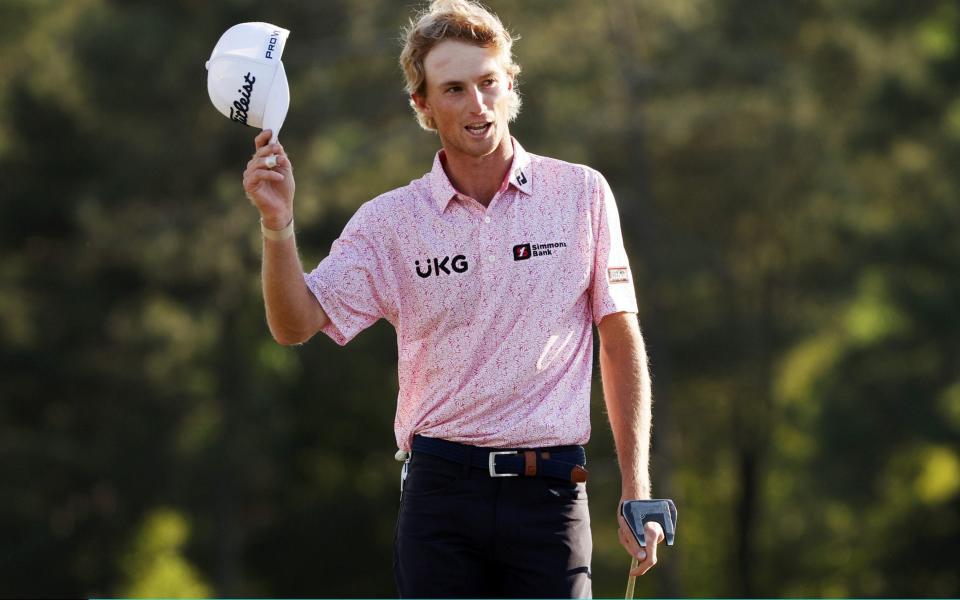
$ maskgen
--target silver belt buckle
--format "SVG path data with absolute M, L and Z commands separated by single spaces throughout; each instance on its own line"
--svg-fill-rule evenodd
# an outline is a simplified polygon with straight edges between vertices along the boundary
M 498 451 L 490 452 L 488 456 L 489 471 L 490 477 L 514 477 L 519 475 L 515 473 L 497 473 L 495 467 L 495 459 L 497 455 L 517 455 L 519 452 L 515 450 L 509 451 Z

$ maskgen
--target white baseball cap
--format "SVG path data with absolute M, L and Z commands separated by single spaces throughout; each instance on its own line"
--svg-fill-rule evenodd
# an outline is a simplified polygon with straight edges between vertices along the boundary
M 249 22 L 236 25 L 227 30 L 218 41 L 206 65 L 208 73 L 208 92 L 211 100 L 218 111 L 232 120 L 263 129 L 272 129 L 274 142 L 285 119 L 289 106 L 289 88 L 281 58 L 289 31 L 271 24 L 260 22 Z

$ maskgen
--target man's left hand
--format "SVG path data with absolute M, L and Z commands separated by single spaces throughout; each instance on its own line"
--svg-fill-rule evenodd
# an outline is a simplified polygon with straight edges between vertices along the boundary
M 621 514 L 618 505 L 617 516 L 619 527 L 618 534 L 620 542 L 631 556 L 637 558 L 639 562 L 638 566 L 630 571 L 629 575 L 634 576 L 643 575 L 653 567 L 657 561 L 656 555 L 657 545 L 665 539 L 663 531 L 659 523 L 651 522 L 645 523 L 644 528 L 645 548 L 640 547 L 636 539 Z

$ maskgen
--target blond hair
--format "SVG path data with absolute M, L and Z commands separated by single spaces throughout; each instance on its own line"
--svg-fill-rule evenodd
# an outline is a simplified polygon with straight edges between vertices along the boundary
M 516 78 L 521 68 L 513 62 L 511 50 L 515 38 L 507 31 L 497 16 L 474 0 L 434 0 L 429 7 L 411 19 L 403 32 L 404 45 L 399 61 L 406 80 L 405 88 L 409 95 L 417 94 L 422 97 L 426 95 L 426 76 L 424 66 L 425 57 L 434 46 L 445 40 L 454 40 L 496 49 L 507 75 L 515 82 L 509 94 L 508 118 L 511 122 L 519 113 L 521 102 L 516 87 Z M 437 126 L 432 117 L 424 116 L 411 97 L 410 103 L 422 128 L 435 131 Z

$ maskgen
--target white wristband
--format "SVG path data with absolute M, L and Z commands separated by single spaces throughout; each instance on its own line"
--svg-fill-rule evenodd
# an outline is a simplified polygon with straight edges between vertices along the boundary
M 283 241 L 293 236 L 294 230 L 294 219 L 292 218 L 286 226 L 280 230 L 275 230 L 267 228 L 261 218 L 260 222 L 261 226 L 261 231 L 264 238 L 273 241 Z

